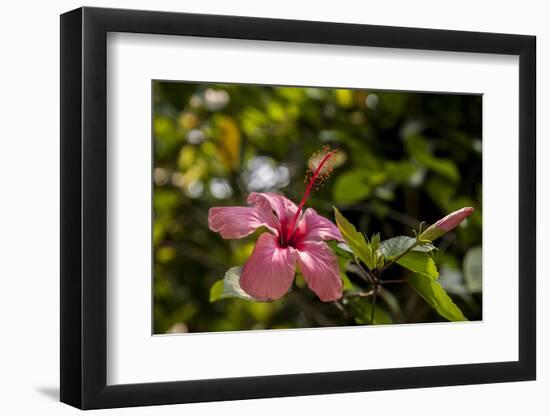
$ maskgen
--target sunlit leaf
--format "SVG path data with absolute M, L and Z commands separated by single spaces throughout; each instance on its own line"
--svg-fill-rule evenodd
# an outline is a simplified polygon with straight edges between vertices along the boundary
M 221 299 L 230 298 L 237 298 L 250 301 L 259 301 L 246 293 L 240 286 L 239 282 L 242 271 L 242 266 L 231 267 L 226 273 L 223 280 L 216 281 L 210 289 L 210 303 Z
M 241 121 L 244 132 L 250 137 L 255 138 L 263 137 L 263 128 L 269 123 L 269 119 L 265 113 L 259 110 L 255 107 L 246 107 L 241 116 Z
M 348 89 L 337 89 L 339 90 L 335 90 L 338 104 L 342 107 L 347 108 L 351 107 L 353 104 L 353 91 Z
M 161 242 L 164 237 L 165 233 L 165 226 L 164 222 L 159 222 L 161 221 L 156 220 L 153 225 L 153 242 L 156 246 L 157 245 Z
M 180 150 L 178 157 L 178 166 L 180 170 L 185 172 L 187 169 L 191 168 L 195 160 L 195 148 L 190 145 L 184 145 Z
M 467 321 L 467 319 L 462 312 L 441 286 L 438 281 L 435 280 L 420 274 L 414 274 L 408 281 L 414 290 L 440 315 L 450 321 Z
M 287 116 L 284 105 L 280 102 L 276 101 L 273 100 L 268 103 L 267 108 L 268 114 L 271 119 L 276 122 L 283 122 L 286 120 Z
M 155 260 L 156 261 L 160 263 L 166 263 L 171 261 L 175 258 L 176 254 L 176 252 L 174 248 L 169 246 L 165 246 L 159 248 L 156 253 Z
M 333 197 L 335 202 L 340 203 L 352 203 L 366 199 L 371 194 L 371 187 L 368 182 L 369 171 L 364 170 L 346 172 L 338 176 L 335 182 L 333 190 Z
M 355 227 L 343 216 L 337 208 L 334 208 L 336 223 L 344 239 L 355 255 L 358 258 L 367 264 L 372 263 L 370 258 L 369 249 L 365 238 L 363 234 L 357 231 Z
M 175 125 L 172 119 L 167 117 L 159 116 L 155 116 L 153 124 L 153 130 L 156 136 L 161 139 L 169 139 L 174 136 L 175 132 Z
M 224 280 L 222 279 L 217 281 L 212 285 L 210 289 L 209 300 L 210 302 L 214 302 L 222 298 L 224 290 Z
M 302 103 L 304 100 L 306 92 L 305 89 L 296 88 L 288 87 L 276 87 L 275 90 L 277 93 L 279 95 L 290 101 L 297 103 Z
M 181 200 L 181 195 L 173 190 L 167 190 L 157 189 L 155 191 L 153 200 L 154 202 L 154 209 L 159 211 L 168 210 L 177 207 Z
M 431 279 L 437 279 L 439 275 L 437 268 L 433 259 L 431 255 L 427 253 L 421 252 L 410 251 L 404 255 L 399 258 L 396 263 L 411 271 L 421 274 Z
M 363 169 L 359 169 L 351 171 L 345 172 L 338 176 L 335 182 L 333 190 L 333 197 L 336 203 L 352 203 L 366 199 L 374 188 L 379 186 L 385 182 L 387 178 L 386 173 L 379 171 L 375 171 Z

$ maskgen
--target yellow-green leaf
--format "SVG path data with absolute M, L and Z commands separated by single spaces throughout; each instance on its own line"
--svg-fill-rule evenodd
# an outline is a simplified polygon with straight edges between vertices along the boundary
M 371 194 L 372 188 L 368 182 L 369 172 L 365 170 L 355 170 L 353 171 L 345 172 L 337 177 L 333 190 L 333 198 L 336 203 L 354 203 L 366 199 Z
M 336 223 L 344 239 L 355 255 L 357 257 L 371 268 L 372 260 L 371 258 L 368 245 L 363 234 L 357 231 L 355 227 L 341 214 L 337 208 L 334 208 Z
M 224 289 L 224 280 L 222 279 L 215 282 L 210 289 L 209 300 L 210 302 L 214 302 L 222 298 Z
M 224 279 L 215 282 L 210 290 L 210 302 L 214 302 L 221 299 L 230 298 L 238 298 L 250 301 L 260 301 L 247 294 L 240 286 L 239 282 L 242 271 L 242 266 L 237 266 L 229 269 L 225 274 Z
M 439 275 L 437 268 L 433 259 L 428 253 L 412 251 L 410 251 L 398 259 L 396 263 L 412 271 L 423 275 L 431 279 L 436 280 Z
M 344 89 L 339 89 L 335 90 L 338 103 L 341 107 L 348 108 L 352 106 L 353 104 L 353 92 L 352 90 Z
M 430 306 L 436 310 L 438 314 L 450 321 L 466 321 L 468 320 L 457 306 L 441 286 L 439 282 L 424 275 L 416 274 L 407 281 L 413 288 Z

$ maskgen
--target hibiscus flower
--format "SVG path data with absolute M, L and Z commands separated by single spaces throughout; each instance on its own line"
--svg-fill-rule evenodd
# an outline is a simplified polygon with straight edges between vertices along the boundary
M 299 206 L 280 194 L 274 193 L 251 193 L 247 199 L 248 207 L 215 207 L 210 209 L 208 218 L 210 229 L 226 239 L 238 239 L 249 235 L 262 226 L 268 230 L 259 236 L 252 254 L 245 264 L 239 282 L 242 289 L 252 297 L 262 300 L 275 300 L 281 297 L 289 290 L 295 277 L 297 264 L 309 287 L 323 302 L 333 301 L 342 297 L 342 282 L 340 276 L 337 257 L 325 242 L 331 240 L 343 241 L 341 233 L 331 221 L 321 216 L 312 208 L 303 209 L 308 196 L 317 183 L 324 180 L 331 170 L 329 162 L 336 152 L 325 150 L 323 154 L 319 153 L 310 159 L 310 172 L 308 176 L 308 185 Z

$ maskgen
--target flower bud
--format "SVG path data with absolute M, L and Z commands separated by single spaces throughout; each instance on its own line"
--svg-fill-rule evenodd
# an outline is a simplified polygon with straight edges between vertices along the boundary
M 449 214 L 435 223 L 433 224 L 420 234 L 419 239 L 432 241 L 442 236 L 448 232 L 453 229 L 458 225 L 475 210 L 471 207 L 466 207 Z

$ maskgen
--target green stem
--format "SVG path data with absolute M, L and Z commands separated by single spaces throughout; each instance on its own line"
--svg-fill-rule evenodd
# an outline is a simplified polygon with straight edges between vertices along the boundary
M 377 299 L 377 295 L 379 288 L 379 286 L 375 286 L 375 287 L 373 290 L 373 298 L 371 312 L 371 317 L 370 324 L 373 325 L 374 325 L 375 310 L 375 307 Z
M 356 263 L 366 279 L 372 286 L 376 285 L 378 281 L 378 278 L 368 270 L 362 267 L 359 261 L 356 262 Z
M 400 283 L 403 283 L 408 281 L 408 279 L 398 279 L 394 280 L 381 280 L 380 283 L 381 284 Z

